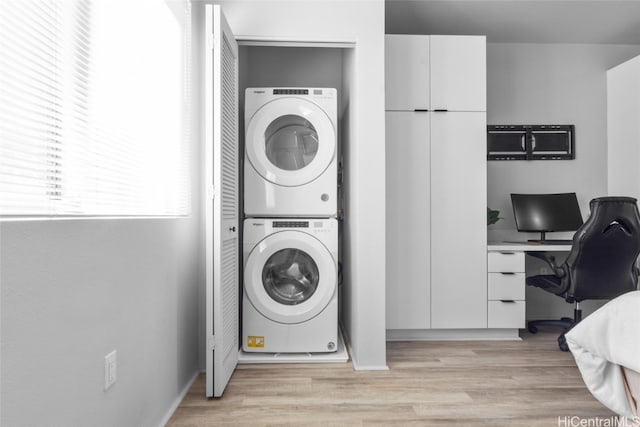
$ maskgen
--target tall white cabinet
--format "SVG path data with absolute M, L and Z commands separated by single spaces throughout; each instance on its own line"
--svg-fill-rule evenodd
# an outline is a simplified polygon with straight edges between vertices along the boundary
M 387 240 L 387 330 L 474 329 L 487 327 L 486 196 L 486 41 L 484 36 L 437 36 L 387 35 L 385 48 L 386 68 Z
M 608 191 L 609 195 L 630 196 L 640 199 L 640 170 L 638 166 L 640 159 L 640 123 L 638 119 L 640 115 L 640 55 L 607 71 L 607 137 L 608 159 Z

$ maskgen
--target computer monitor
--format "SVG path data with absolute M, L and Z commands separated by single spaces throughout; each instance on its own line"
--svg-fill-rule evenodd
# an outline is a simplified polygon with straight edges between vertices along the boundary
M 576 195 L 576 193 L 562 193 L 558 194 L 511 194 L 511 198 L 517 229 L 521 232 L 541 232 L 541 237 L 540 241 L 546 241 L 545 232 L 566 231 L 575 231 L 583 224 L 582 217 Z

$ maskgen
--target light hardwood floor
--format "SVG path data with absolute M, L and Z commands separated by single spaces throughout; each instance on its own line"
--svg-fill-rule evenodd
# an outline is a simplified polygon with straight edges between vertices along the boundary
M 592 397 L 584 385 L 572 355 L 558 350 L 555 332 L 542 332 L 535 335 L 523 333 L 524 341 L 442 342 L 388 342 L 387 349 L 388 371 L 354 371 L 351 363 L 335 364 L 239 365 L 221 399 L 205 399 L 204 374 L 199 377 L 168 423 L 170 427 L 231 426 L 551 426 L 571 425 L 568 417 L 576 416 L 575 421 L 612 419 L 612 413 Z

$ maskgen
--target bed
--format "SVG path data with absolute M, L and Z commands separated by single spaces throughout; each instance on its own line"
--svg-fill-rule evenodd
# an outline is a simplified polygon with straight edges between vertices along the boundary
M 635 425 L 640 426 L 640 291 L 633 291 L 613 299 L 578 324 L 566 334 L 566 339 L 586 385 L 592 394 L 603 404 L 621 416 L 626 417 Z

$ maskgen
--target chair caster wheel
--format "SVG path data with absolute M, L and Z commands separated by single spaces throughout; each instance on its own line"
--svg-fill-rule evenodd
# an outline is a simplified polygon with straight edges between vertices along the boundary
M 528 327 L 528 331 L 532 334 L 536 334 L 538 332 L 538 328 L 537 327 L 533 325 L 529 325 Z
M 564 334 L 560 336 L 557 339 L 560 350 L 565 352 L 569 351 L 569 347 L 566 341 Z

